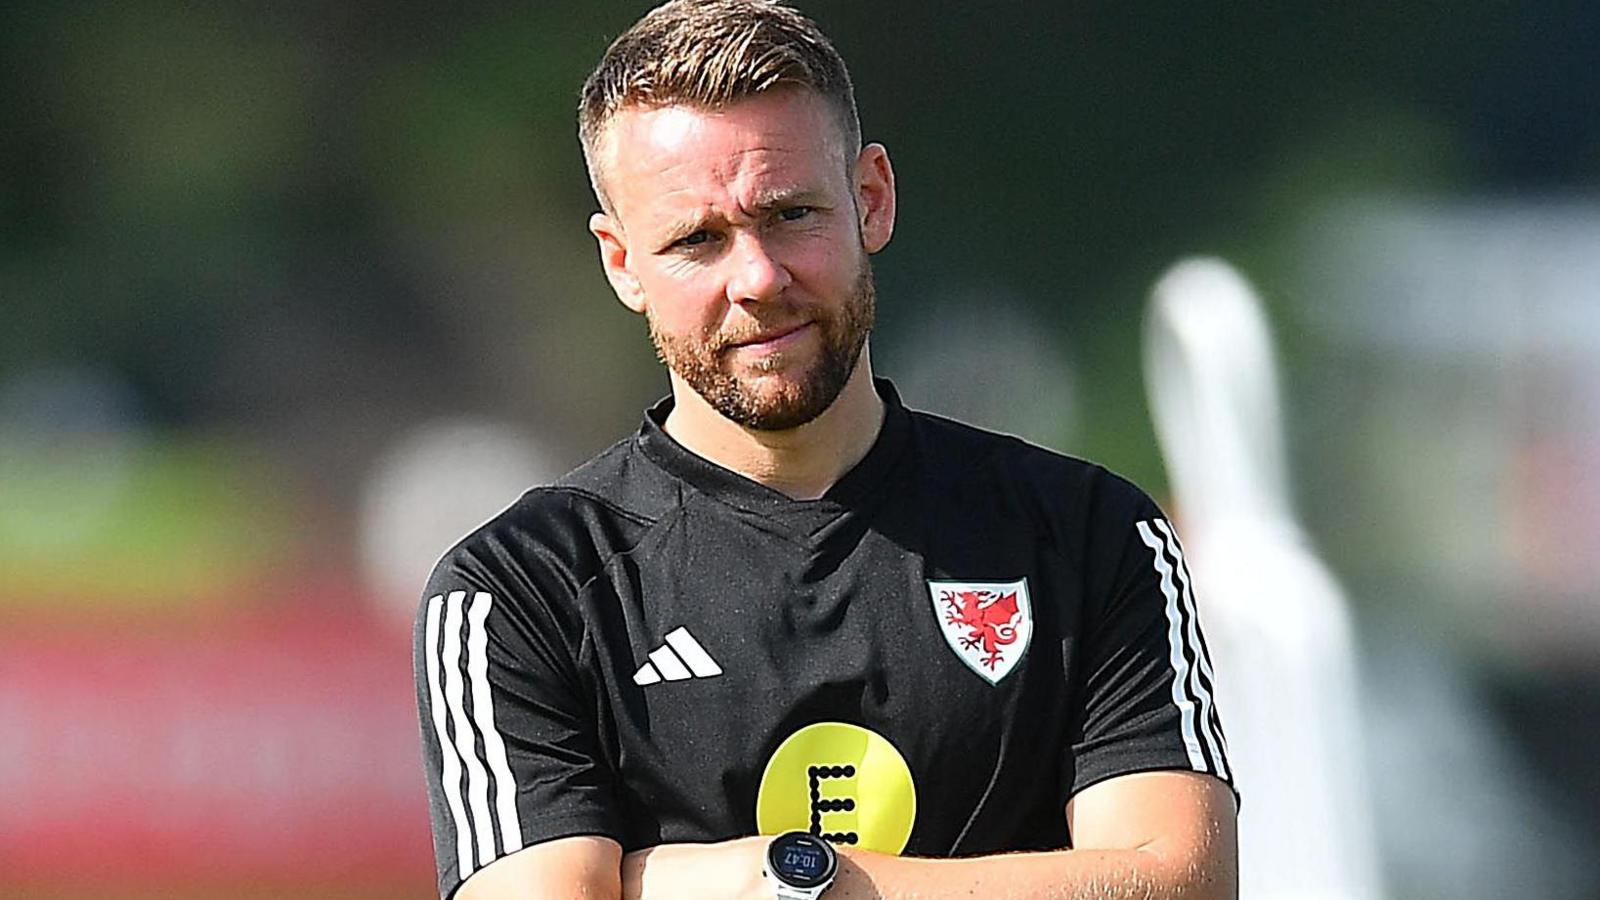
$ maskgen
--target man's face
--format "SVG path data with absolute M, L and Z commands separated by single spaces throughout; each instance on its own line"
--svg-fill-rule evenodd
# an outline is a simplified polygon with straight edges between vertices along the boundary
M 658 354 L 674 376 L 725 417 L 748 428 L 779 431 L 807 423 L 829 407 L 853 372 L 873 323 L 874 294 L 867 254 L 887 243 L 888 231 L 870 219 L 886 193 L 892 222 L 892 178 L 880 146 L 860 154 L 874 165 L 864 192 L 857 158 L 846 148 L 826 102 L 808 91 L 780 89 L 713 111 L 680 106 L 625 110 L 612 119 L 600 148 L 601 176 L 612 210 L 591 220 L 610 279 L 624 303 L 646 316 Z

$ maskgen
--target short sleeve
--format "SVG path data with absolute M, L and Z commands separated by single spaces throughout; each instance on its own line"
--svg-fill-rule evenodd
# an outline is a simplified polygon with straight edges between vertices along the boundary
M 1142 771 L 1183 769 L 1212 774 L 1233 785 L 1225 738 L 1215 704 L 1215 676 L 1200 619 L 1194 586 L 1175 529 L 1141 493 L 1130 511 L 1106 520 L 1101 558 L 1112 574 L 1102 582 L 1103 602 L 1090 604 L 1091 618 L 1085 622 L 1082 720 L 1066 769 L 1071 775 L 1069 795 L 1110 777 Z
M 422 598 L 414 632 L 414 661 L 422 739 L 440 895 L 448 899 L 472 873 L 501 857 L 536 843 L 572 835 L 595 834 L 623 839 L 614 799 L 613 778 L 599 751 L 592 703 L 584 704 L 576 667 L 582 627 L 561 620 L 544 599 L 535 595 L 529 579 L 499 575 L 482 554 L 458 547 L 438 565 Z

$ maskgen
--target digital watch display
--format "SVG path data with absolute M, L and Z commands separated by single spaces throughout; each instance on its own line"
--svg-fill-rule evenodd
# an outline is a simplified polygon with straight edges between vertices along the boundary
M 838 865 L 837 854 L 831 845 L 820 837 L 804 832 L 789 832 L 773 839 L 767 848 L 764 874 L 774 882 L 775 896 L 783 900 L 813 900 L 821 895 L 832 883 L 837 873 Z

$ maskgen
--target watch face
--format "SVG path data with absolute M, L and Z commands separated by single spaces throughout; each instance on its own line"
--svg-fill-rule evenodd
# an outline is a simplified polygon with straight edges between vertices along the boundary
M 834 850 L 821 838 L 803 832 L 791 832 L 775 839 L 768 847 L 768 870 L 785 884 L 799 888 L 814 888 L 828 883 L 834 877 L 837 862 Z

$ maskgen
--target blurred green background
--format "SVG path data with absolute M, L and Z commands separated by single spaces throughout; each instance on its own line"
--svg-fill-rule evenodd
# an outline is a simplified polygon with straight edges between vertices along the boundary
M 638 322 L 610 296 L 584 223 L 593 206 L 574 133 L 575 92 L 591 64 L 645 4 L 130 3 L 4 3 L 0 20 L 0 652 L 0 786 L 35 797 L 34 812 L 0 817 L 0 896 L 226 894 L 263 882 L 303 896 L 428 896 L 431 873 L 410 699 L 407 618 L 432 552 L 516 495 L 494 472 L 551 477 L 628 432 L 666 385 Z M 915 405 L 964 416 L 1105 463 L 1161 495 L 1167 483 L 1145 402 L 1139 333 L 1149 285 L 1178 256 L 1201 251 L 1229 257 L 1262 289 L 1281 345 L 1295 491 L 1311 534 L 1349 588 L 1375 681 L 1416 647 L 1466 692 L 1514 785 L 1540 817 L 1522 839 L 1552 855 L 1509 865 L 1557 880 L 1527 896 L 1600 897 L 1596 868 L 1565 849 L 1600 843 L 1600 663 L 1593 652 L 1600 584 L 1586 562 L 1600 546 L 1600 374 L 1600 284 L 1524 280 L 1485 294 L 1484 305 L 1520 328 L 1567 338 L 1484 344 L 1405 312 L 1428 289 L 1402 264 L 1390 294 L 1352 303 L 1350 272 L 1391 271 L 1389 254 L 1436 252 L 1442 268 L 1473 243 L 1415 249 L 1442 217 L 1497 234 L 1506 218 L 1563 233 L 1574 247 L 1548 269 L 1599 256 L 1600 6 L 1574 2 L 1284 4 L 806 3 L 853 68 L 865 136 L 890 147 L 902 197 L 895 241 L 875 262 L 881 306 L 875 361 Z M 59 677 L 105 652 L 131 653 L 130 676 L 100 689 L 158 701 L 135 682 L 157 670 L 216 678 L 183 648 L 273 635 L 308 646 L 301 631 L 359 637 L 390 665 L 366 692 L 288 707 L 284 727 L 359 703 L 397 712 L 374 725 L 396 774 L 347 799 L 393 821 L 382 837 L 308 873 L 294 859 L 330 835 L 318 809 L 282 811 L 277 851 L 251 851 L 251 820 L 182 818 L 165 831 L 112 827 L 112 863 L 79 868 L 110 817 L 211 802 L 179 766 L 170 792 L 75 818 L 48 798 L 60 741 L 104 739 L 96 768 L 129 767 L 116 742 L 145 732 L 140 719 L 101 729 L 90 716 L 52 733 L 38 709 L 78 699 Z M 1426 842 L 1385 841 L 1387 879 L 1393 897 L 1493 896 L 1503 883 L 1471 872 L 1500 858 L 1433 865 Z M 438 496 L 393 487 L 430 462 L 483 476 L 486 499 L 453 511 L 443 539 L 385 531 Z M 1410 224 L 1393 244 L 1350 251 L 1341 241 L 1393 208 Z M 254 669 L 253 702 L 271 705 L 298 664 L 293 654 Z M 220 725 L 193 770 L 225 774 L 243 736 Z M 240 831 L 215 868 L 178 850 L 209 828 Z M 1389 316 L 1419 320 L 1426 342 L 1387 341 Z M 1460 850 L 1498 844 L 1459 820 Z M 232 703 L 220 688 L 201 712 Z

